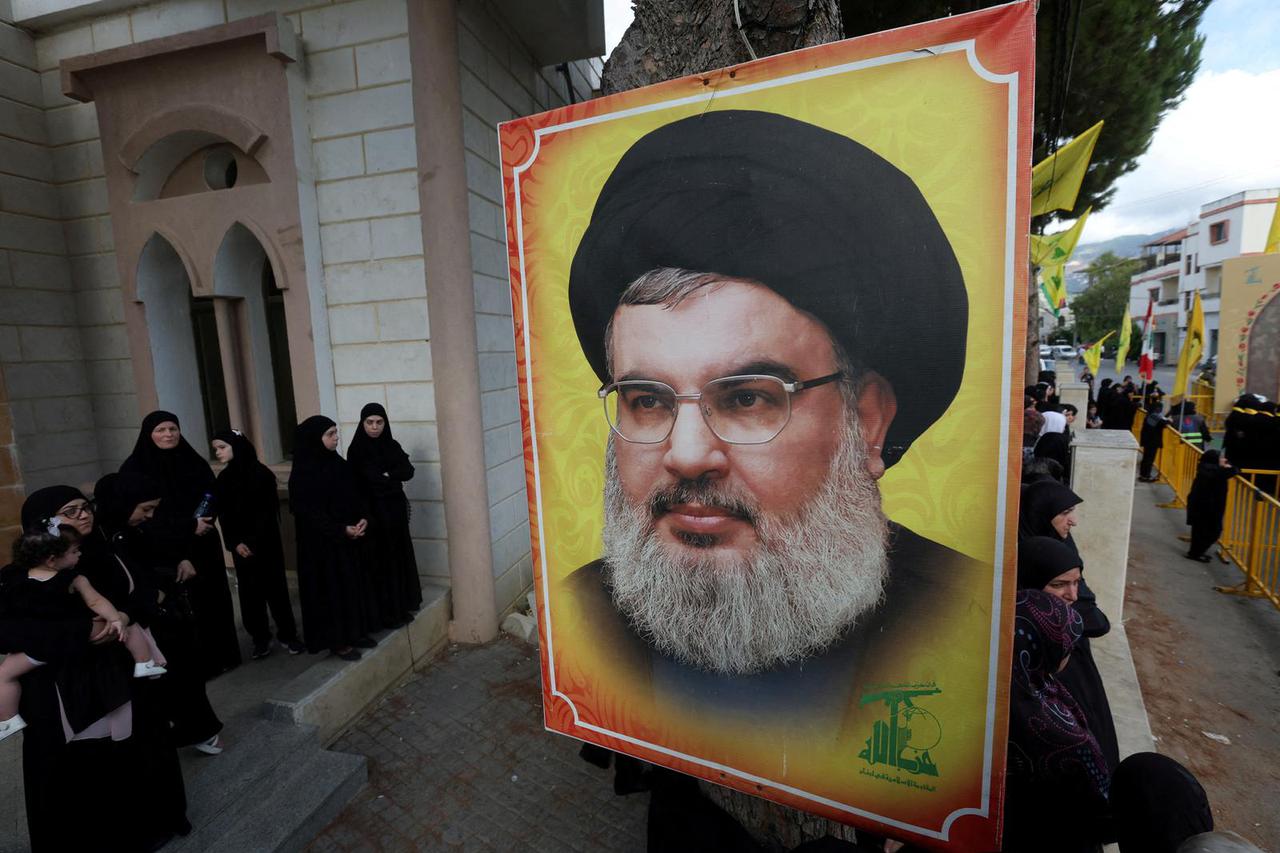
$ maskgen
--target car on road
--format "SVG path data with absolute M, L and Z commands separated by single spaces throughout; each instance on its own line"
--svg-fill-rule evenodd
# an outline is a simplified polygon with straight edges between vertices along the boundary
M 1074 358 L 1076 354 L 1075 348 L 1069 345 L 1056 345 L 1052 347 L 1055 358 L 1067 360 Z
M 1053 354 L 1052 347 L 1048 345 L 1040 345 L 1039 350 L 1039 359 L 1053 359 Z

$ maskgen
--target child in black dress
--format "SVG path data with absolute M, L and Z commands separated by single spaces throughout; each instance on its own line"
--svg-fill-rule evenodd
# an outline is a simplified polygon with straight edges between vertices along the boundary
M 4 610 L 6 618 L 26 620 L 42 627 L 30 632 L 21 649 L 10 649 L 0 667 L 0 740 L 25 727 L 26 723 L 17 712 L 22 690 L 17 680 L 36 667 L 63 656 L 66 642 L 88 643 L 88 635 L 80 631 L 74 636 L 63 627 L 78 624 L 77 617 L 86 607 L 105 621 L 111 633 L 126 645 L 135 663 L 133 675 L 137 678 L 157 677 L 167 670 L 155 660 L 157 653 L 143 632 L 125 624 L 124 617 L 74 569 L 80 558 L 79 534 L 75 529 L 54 519 L 47 530 L 30 531 L 20 536 L 13 544 L 13 564 L 3 570 Z

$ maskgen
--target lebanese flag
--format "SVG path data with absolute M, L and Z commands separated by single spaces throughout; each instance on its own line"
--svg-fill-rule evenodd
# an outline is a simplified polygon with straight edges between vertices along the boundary
M 1146 381 L 1152 381 L 1154 377 L 1153 344 L 1153 311 L 1155 300 L 1151 298 L 1143 323 L 1142 346 L 1139 361 L 1139 376 Z

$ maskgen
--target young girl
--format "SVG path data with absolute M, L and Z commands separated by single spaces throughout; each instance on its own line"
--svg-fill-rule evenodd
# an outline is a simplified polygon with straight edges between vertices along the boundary
M 68 642 L 82 642 L 85 638 L 77 632 L 73 634 L 46 623 L 78 624 L 82 603 L 105 621 L 109 632 L 124 642 L 135 662 L 134 678 L 158 677 L 167 671 L 157 663 L 145 635 L 124 625 L 124 617 L 80 575 L 74 569 L 80 558 L 79 532 L 55 517 L 47 530 L 28 531 L 15 540 L 13 547 L 13 564 L 5 569 L 3 581 L 6 617 L 47 624 L 29 636 L 23 650 L 10 649 L 0 666 L 0 740 L 25 727 L 26 723 L 17 711 L 22 690 L 17 680 L 36 667 L 62 656 Z

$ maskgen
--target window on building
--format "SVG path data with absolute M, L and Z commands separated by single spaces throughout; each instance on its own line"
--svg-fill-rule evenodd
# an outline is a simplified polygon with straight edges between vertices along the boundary
M 1192 299 L 1192 295 L 1191 290 L 1183 293 L 1184 310 L 1190 310 L 1191 306 Z
M 283 293 L 277 286 L 271 263 L 264 263 L 262 277 L 262 294 L 266 311 L 267 328 L 276 400 L 277 419 L 283 458 L 291 460 L 295 427 L 297 419 L 293 388 Z
M 1229 228 L 1229 221 L 1225 220 L 1210 224 L 1209 229 L 1210 244 L 1220 244 L 1226 242 L 1228 238 Z
M 196 364 L 207 437 L 232 426 L 230 418 L 217 324 L 213 300 L 206 298 L 190 298 L 190 314 L 195 344 Z
M 1189 276 L 1192 272 L 1192 267 L 1193 257 L 1190 253 L 1185 256 L 1185 273 Z

